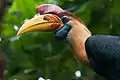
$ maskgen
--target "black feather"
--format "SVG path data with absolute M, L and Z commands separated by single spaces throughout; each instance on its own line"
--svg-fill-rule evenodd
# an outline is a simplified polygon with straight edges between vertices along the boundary
M 86 50 L 87 55 L 90 63 L 91 65 L 98 74 L 104 77 L 108 80 L 120 80 L 120 37 L 116 36 L 102 35 L 95 35 L 90 37 L 89 37 L 86 42 L 85 44 Z

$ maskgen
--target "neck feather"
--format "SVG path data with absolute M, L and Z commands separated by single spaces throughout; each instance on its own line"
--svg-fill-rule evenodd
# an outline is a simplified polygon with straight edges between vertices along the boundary
M 84 24 L 79 22 L 79 21 L 74 20 L 69 22 L 68 21 L 68 25 L 71 25 L 72 27 L 72 29 L 70 33 L 70 37 L 69 41 L 72 48 L 74 54 L 78 61 L 79 61 L 85 65 L 89 66 L 89 62 L 86 54 L 85 46 L 85 42 L 88 38 L 89 37 L 91 36 L 91 32 L 88 30 Z

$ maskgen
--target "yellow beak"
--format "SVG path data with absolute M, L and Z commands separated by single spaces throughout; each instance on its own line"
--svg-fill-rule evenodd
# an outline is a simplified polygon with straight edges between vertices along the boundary
M 20 29 L 19 30 L 17 34 L 18 35 L 20 35 L 28 32 L 39 31 L 48 31 L 46 32 L 50 31 L 54 31 L 58 29 L 59 29 L 64 25 L 59 17 L 55 15 L 51 14 L 44 14 L 46 15 L 41 15 L 31 19 L 24 23 Z

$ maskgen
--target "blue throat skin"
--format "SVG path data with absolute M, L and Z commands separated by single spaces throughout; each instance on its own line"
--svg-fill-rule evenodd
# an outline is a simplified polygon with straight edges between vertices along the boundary
M 55 34 L 55 38 L 64 40 L 68 40 L 70 38 L 69 35 L 70 37 L 70 32 L 72 27 L 66 24 L 66 23 L 70 21 L 70 19 L 66 16 L 62 16 L 64 17 L 61 17 L 62 22 L 65 24 L 64 27 L 63 27 L 59 30 L 54 32 Z
M 72 27 L 66 24 L 65 24 L 63 28 L 59 30 L 54 32 L 55 34 L 55 38 L 64 40 L 68 40 L 70 37 L 69 38 L 70 32 Z

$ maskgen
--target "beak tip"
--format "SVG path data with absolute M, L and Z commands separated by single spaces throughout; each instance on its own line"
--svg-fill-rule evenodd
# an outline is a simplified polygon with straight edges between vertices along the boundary
M 16 36 L 19 36 L 21 34 L 17 33 Z
M 21 35 L 22 33 L 18 31 L 16 35 L 17 36 Z

